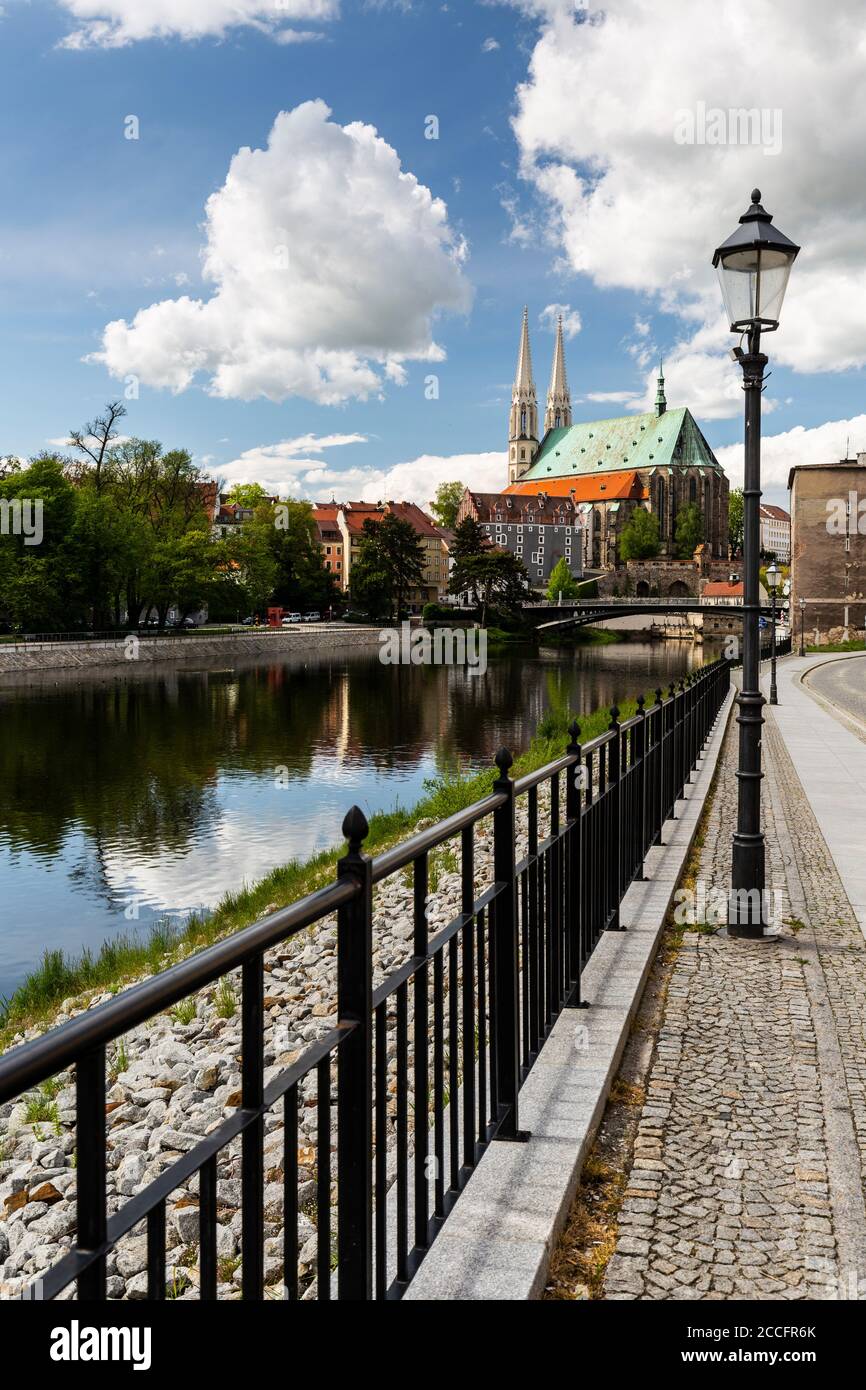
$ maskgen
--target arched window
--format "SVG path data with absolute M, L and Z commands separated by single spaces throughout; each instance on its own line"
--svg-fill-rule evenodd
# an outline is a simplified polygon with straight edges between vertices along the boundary
M 695 477 L 693 475 L 689 481 L 689 503 L 695 503 L 697 499 L 697 485 Z
M 525 435 L 527 431 L 526 427 L 527 415 L 526 410 L 524 407 L 521 411 L 520 422 L 521 434 Z
M 659 532 L 660 538 L 666 534 L 666 492 L 664 479 L 659 475 L 656 481 L 656 509 L 658 518 Z
M 554 428 L 561 428 L 561 416 L 558 410 L 555 415 Z

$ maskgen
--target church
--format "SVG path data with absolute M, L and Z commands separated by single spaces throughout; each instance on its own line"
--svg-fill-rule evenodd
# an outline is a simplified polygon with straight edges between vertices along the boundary
M 573 424 L 561 317 L 558 323 L 543 428 L 539 433 L 538 406 L 529 339 L 528 310 L 524 309 L 509 421 L 508 483 L 502 496 L 530 495 L 569 501 L 584 526 L 584 558 L 587 569 L 612 569 L 620 563 L 619 544 L 623 529 L 636 507 L 643 507 L 658 517 L 660 559 L 674 558 L 677 515 L 690 503 L 697 504 L 702 517 L 704 554 L 708 560 L 726 560 L 728 553 L 728 479 L 687 407 L 668 409 L 661 367 L 654 410 L 646 413 Z

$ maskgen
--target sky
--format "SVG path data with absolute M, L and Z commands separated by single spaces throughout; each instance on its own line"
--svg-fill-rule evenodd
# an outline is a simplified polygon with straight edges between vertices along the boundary
M 803 0 L 716 0 L 711 24 L 695 0 L 610 0 L 603 10 L 559 0 L 4 0 L 0 8 L 0 452 L 29 457 L 63 442 L 113 398 L 126 400 L 125 433 L 189 449 L 203 468 L 226 484 L 255 480 L 285 497 L 429 500 L 439 482 L 457 478 L 483 491 L 504 486 L 508 411 L 523 304 L 528 305 L 536 383 L 543 409 L 558 313 L 563 313 L 574 419 L 588 420 L 652 407 L 659 356 L 664 356 L 668 405 L 689 405 L 734 484 L 742 479 L 742 392 L 711 259 L 759 187 L 777 225 L 800 246 L 778 332 L 764 339 L 771 372 L 764 397 L 764 496 L 785 505 L 788 468 L 866 450 L 866 237 L 866 10 L 855 0 L 820 8 Z

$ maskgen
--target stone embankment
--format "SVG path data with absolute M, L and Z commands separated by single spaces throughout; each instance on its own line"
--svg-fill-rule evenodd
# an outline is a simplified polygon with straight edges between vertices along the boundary
M 79 642 L 12 643 L 0 645 L 0 675 L 53 670 L 86 670 L 104 666 L 138 667 L 161 663 L 207 663 L 216 658 L 258 658 L 272 656 L 279 661 L 290 655 L 378 646 L 379 628 L 336 625 L 322 625 L 283 631 L 255 630 L 209 636 L 145 637 L 138 641 L 126 638 Z
M 179 1007 L 133 1030 L 109 1050 L 107 1092 L 109 1212 L 113 1212 L 232 1114 L 241 1101 L 240 977 L 238 972 Z M 76 1219 L 75 1095 L 73 1074 L 65 1073 L 45 1087 L 0 1108 L 0 1298 L 15 1297 L 67 1252 L 73 1243 Z M 336 923 L 333 917 L 268 953 L 265 965 L 265 1084 L 336 1023 Z M 298 1269 L 304 1296 L 315 1297 L 317 1128 L 318 1100 L 314 1071 L 301 1088 L 298 1141 L 300 1227 Z M 403 870 L 377 887 L 374 898 L 374 981 L 377 985 L 412 954 L 413 896 L 411 873 Z M 224 1149 L 218 1164 L 218 1259 L 220 1299 L 240 1297 L 241 1180 L 239 1147 Z M 196 1298 L 199 1275 L 197 1181 L 176 1191 L 167 1208 L 168 1290 L 172 1297 Z M 279 1106 L 267 1116 L 265 1139 L 266 1296 L 281 1298 L 283 1269 L 283 1117 Z M 445 846 L 431 857 L 428 906 L 429 933 L 439 931 L 461 911 L 459 852 Z M 108 1289 L 111 1299 L 146 1298 L 146 1239 L 143 1226 L 120 1244 L 108 1260 Z M 489 818 L 475 828 L 476 892 L 492 880 L 492 824 Z M 58 1024 L 110 997 L 106 995 L 87 1001 L 64 1001 Z M 396 1064 L 393 1046 L 389 1048 L 389 1111 L 396 1112 Z M 518 855 L 526 852 L 526 808 L 518 802 Z M 541 819 L 546 820 L 545 797 L 539 796 Z M 19 1034 L 16 1044 L 36 1035 Z

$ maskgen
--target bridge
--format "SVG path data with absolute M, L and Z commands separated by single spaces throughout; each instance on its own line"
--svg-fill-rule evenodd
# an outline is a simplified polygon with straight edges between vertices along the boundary
M 691 613 L 718 614 L 721 609 L 743 613 L 743 602 L 738 599 L 721 599 L 703 602 L 697 596 L 675 597 L 642 597 L 628 596 L 597 599 L 576 599 L 559 602 L 547 601 L 530 601 L 522 605 L 523 611 L 533 620 L 553 612 L 560 614 L 567 612 L 569 616 L 543 621 L 534 621 L 538 631 L 557 627 L 589 625 L 614 618 L 639 614 L 687 614 Z M 760 614 L 769 617 L 771 613 L 770 605 L 760 605 Z M 777 607 L 777 618 L 781 616 Z

